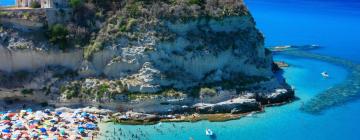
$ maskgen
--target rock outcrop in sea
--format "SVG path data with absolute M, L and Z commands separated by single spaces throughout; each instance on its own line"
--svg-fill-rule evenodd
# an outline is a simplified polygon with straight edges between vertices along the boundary
M 104 107 L 120 110 L 132 109 L 139 112 L 164 113 L 169 113 L 194 107 L 200 103 L 208 103 L 212 108 L 219 111 L 209 111 L 209 106 L 203 106 L 205 113 L 228 112 L 239 112 L 259 110 L 261 104 L 281 103 L 291 101 L 294 97 L 294 92 L 281 76 L 276 76 L 271 52 L 264 48 L 264 38 L 262 34 L 257 28 L 254 20 L 249 11 L 241 0 L 224 1 L 220 0 L 177 0 L 173 1 L 124 1 L 115 6 L 116 10 L 108 10 L 108 14 L 101 16 L 96 13 L 95 19 L 78 22 L 75 18 L 69 22 L 58 23 L 56 29 L 68 31 L 66 37 L 62 36 L 51 37 L 55 27 L 49 24 L 50 35 L 42 35 L 47 32 L 42 30 L 31 31 L 20 28 L 12 28 L 8 23 L 1 26 L 0 41 L 0 71 L 4 78 L 0 79 L 0 86 L 5 89 L 20 88 L 22 93 L 31 100 L 44 101 L 57 106 L 84 105 L 100 105 Z M 88 40 L 82 42 L 77 39 L 76 33 L 84 30 L 72 33 L 73 26 L 80 26 L 91 31 L 91 37 L 85 36 Z M 86 3 L 82 6 L 74 8 L 72 15 L 77 17 L 86 16 L 78 13 L 82 9 L 97 5 Z M 227 103 L 230 99 L 241 98 L 242 101 L 235 104 Z M 16 96 L 7 98 L 22 98 Z

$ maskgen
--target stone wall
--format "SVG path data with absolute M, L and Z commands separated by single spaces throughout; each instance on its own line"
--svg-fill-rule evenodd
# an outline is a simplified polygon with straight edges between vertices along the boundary
M 49 8 L 43 9 L 45 8 L 42 8 L 38 9 L 0 9 L 1 14 L 0 17 L 0 24 L 2 24 L 10 28 L 14 28 L 18 29 L 22 31 L 30 31 L 37 30 L 41 29 L 46 26 L 50 26 L 57 23 L 65 23 L 69 21 L 72 10 L 70 8 L 66 9 Z
M 4 47 L 0 45 L 0 71 L 13 72 L 14 72 L 22 70 L 35 71 L 35 70 L 49 66 L 61 66 L 72 69 L 76 70 L 79 66 L 81 63 L 83 59 L 82 54 L 82 50 L 74 50 L 70 52 L 50 51 L 39 51 L 27 49 L 23 50 L 12 50 Z

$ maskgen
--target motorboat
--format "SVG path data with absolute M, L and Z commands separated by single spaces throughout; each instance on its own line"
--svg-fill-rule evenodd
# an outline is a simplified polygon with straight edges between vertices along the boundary
M 206 131 L 206 135 L 209 136 L 213 136 L 214 134 L 212 130 L 207 128 Z
M 322 72 L 321 74 L 324 78 L 328 78 L 329 76 L 330 75 L 326 72 Z

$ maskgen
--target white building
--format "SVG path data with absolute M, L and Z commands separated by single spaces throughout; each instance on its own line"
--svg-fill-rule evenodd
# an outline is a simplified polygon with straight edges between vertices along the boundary
M 41 8 L 67 8 L 68 6 L 68 4 L 67 0 L 16 0 L 16 6 L 19 7 L 30 7 L 32 2 L 38 2 L 40 4 Z

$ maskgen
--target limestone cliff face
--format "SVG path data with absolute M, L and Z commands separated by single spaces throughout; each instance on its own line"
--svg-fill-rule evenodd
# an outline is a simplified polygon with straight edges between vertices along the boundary
M 130 90 L 137 91 L 153 92 L 157 91 L 163 86 L 173 86 L 178 88 L 194 86 L 200 83 L 208 83 L 230 79 L 236 74 L 270 77 L 274 75 L 271 70 L 272 58 L 269 52 L 267 54 L 263 46 L 264 42 L 262 34 L 255 28 L 255 24 L 251 16 L 227 17 L 221 20 L 209 19 L 197 19 L 182 23 L 173 23 L 166 21 L 159 22 L 161 24 L 153 28 L 161 28 L 160 32 L 156 30 L 146 32 L 143 38 L 139 38 L 139 40 L 131 40 L 126 37 L 118 37 L 119 41 L 114 46 L 107 46 L 105 50 L 95 53 L 89 64 L 97 74 L 102 73 L 110 77 L 124 79 L 124 83 L 128 85 Z M 164 29 L 172 38 L 168 40 L 161 40 L 155 34 L 161 34 Z
M 262 34 L 256 29 L 254 20 L 243 4 L 239 0 L 231 4 L 217 1 L 221 12 L 207 13 L 207 8 L 201 10 L 201 6 L 210 7 L 210 1 L 204 5 L 200 6 L 194 5 L 190 5 L 188 9 L 179 10 L 179 15 L 175 14 L 170 10 L 163 10 L 154 14 L 150 14 L 149 17 L 138 16 L 135 18 L 128 15 L 126 10 L 120 11 L 113 19 L 121 19 L 107 25 L 108 30 L 104 30 L 105 34 L 111 32 L 114 26 L 126 26 L 127 29 L 116 33 L 116 37 L 107 41 L 112 43 L 105 43 L 105 49 L 92 55 L 92 59 L 82 65 L 84 67 L 80 73 L 91 74 L 104 74 L 109 77 L 122 79 L 123 83 L 128 86 L 130 91 L 151 92 L 161 91 L 161 87 L 167 87 L 184 88 L 226 80 L 230 80 L 238 75 L 272 77 L 273 73 L 271 70 L 272 58 L 271 54 L 267 52 L 264 47 L 264 39 Z M 181 2 L 177 5 L 173 5 L 164 3 L 158 3 L 147 5 L 137 5 L 145 11 L 147 10 L 152 11 L 155 5 L 160 5 L 169 9 L 178 9 Z M 188 11 L 188 15 L 184 15 L 183 11 Z M 228 11 L 223 7 L 231 7 Z M 159 13 L 169 13 L 164 15 Z M 149 13 L 142 12 L 144 15 Z
M 97 38 L 102 42 L 102 49 L 91 53 L 90 57 L 86 55 L 87 50 L 77 49 L 65 52 L 51 49 L 52 45 L 46 43 L 39 46 L 30 39 L 18 37 L 5 33 L 1 33 L 0 52 L 0 70 L 10 72 L 22 70 L 34 70 L 52 65 L 60 65 L 77 71 L 83 77 L 104 75 L 110 79 L 119 79 L 132 92 L 156 92 L 166 87 L 181 89 L 228 80 L 233 80 L 233 77 L 246 76 L 258 76 L 273 79 L 272 64 L 272 56 L 264 47 L 264 37 L 257 29 L 253 18 L 241 0 L 226 1 L 214 0 L 208 0 L 201 3 L 190 3 L 186 1 L 175 1 L 175 3 L 163 2 L 129 2 L 124 4 L 123 8 L 105 23 Z M 82 57 L 85 50 L 86 58 Z
M 15 72 L 21 70 L 25 70 L 34 71 L 40 68 L 44 68 L 48 66 L 63 66 L 72 69 L 76 69 L 81 61 L 82 60 L 81 51 L 69 52 L 70 53 L 54 52 L 40 52 L 32 50 L 10 50 L 6 48 L 1 48 L 0 46 L 0 70 L 2 71 L 11 72 Z

